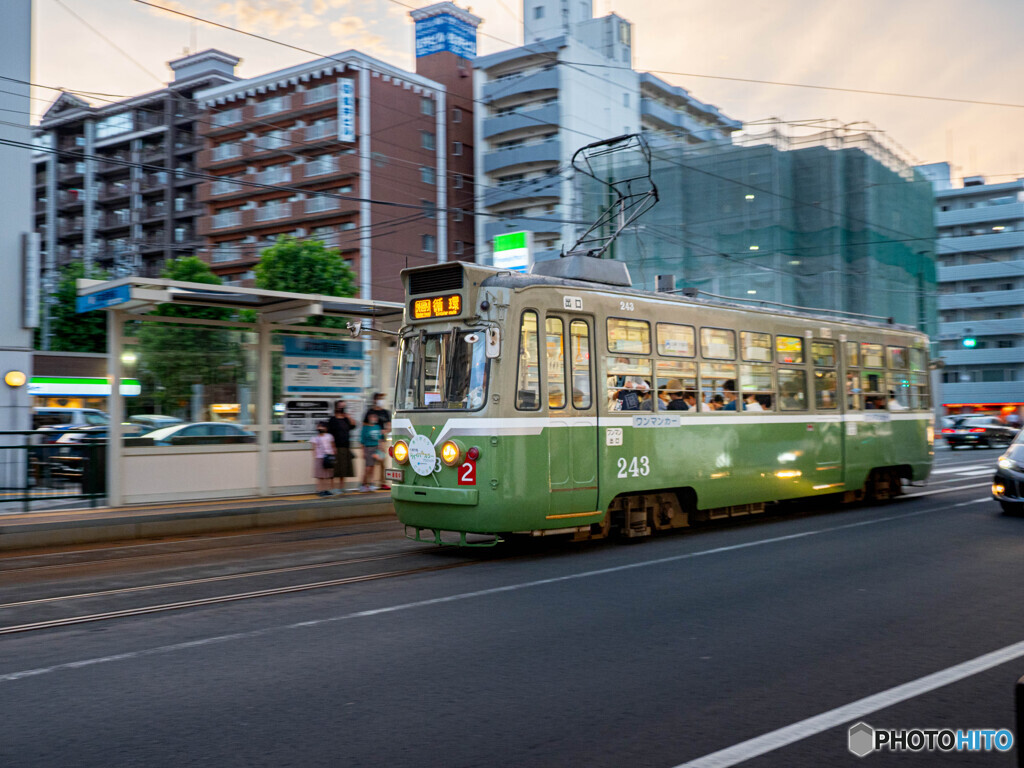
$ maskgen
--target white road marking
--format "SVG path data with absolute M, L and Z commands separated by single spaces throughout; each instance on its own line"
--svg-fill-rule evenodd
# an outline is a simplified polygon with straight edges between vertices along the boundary
M 1024 641 L 1022 641 L 859 700 L 677 766 L 674 768 L 727 768 L 847 723 L 851 723 L 871 713 L 894 705 L 972 676 L 1024 656 Z
M 986 475 L 991 475 L 995 473 L 995 467 L 990 467 L 985 469 L 968 471 L 957 473 L 959 477 L 967 478 L 968 477 L 976 477 Z
M 930 513 L 935 510 L 918 511 L 770 538 L 633 563 L 515 584 L 356 612 L 330 617 L 205 638 L 146 649 L 58 664 L 46 667 L 0 674 L 0 683 L 11 682 L 25 678 L 112 662 L 132 660 L 210 645 L 258 638 L 275 632 L 292 630 L 363 618 L 509 592 L 687 560 L 700 557 L 806 538 L 812 536 L 914 517 Z
M 992 496 L 987 496 L 982 498 L 958 504 L 952 505 L 951 508 L 955 508 L 962 507 L 985 502 L 994 503 L 995 501 Z
M 980 463 L 976 464 L 971 464 L 955 467 L 947 467 L 940 469 L 933 469 L 931 473 L 932 475 L 956 473 L 978 469 L 991 466 L 987 463 Z
M 991 483 L 978 483 L 948 488 L 939 489 L 903 495 L 901 498 L 913 498 L 941 494 L 947 494 L 962 490 L 989 486 Z

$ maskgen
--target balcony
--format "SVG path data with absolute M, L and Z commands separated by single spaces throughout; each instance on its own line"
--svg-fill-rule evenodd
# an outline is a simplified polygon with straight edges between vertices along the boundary
M 993 250 L 1004 250 L 1024 247 L 1024 232 L 1016 231 L 981 235 L 950 237 L 940 237 L 936 242 L 936 251 L 939 256 L 946 254 Z
M 97 168 L 96 170 L 98 174 L 106 174 L 120 171 L 125 173 L 129 172 L 131 159 L 128 153 L 118 152 L 97 163 Z
M 518 95 L 534 91 L 557 90 L 560 86 L 560 74 L 556 66 L 533 73 L 495 80 L 485 83 L 482 90 L 482 101 L 487 102 L 494 102 L 514 95 Z
M 303 104 L 308 105 L 319 104 L 335 98 L 338 93 L 338 86 L 337 82 L 331 82 L 306 91 L 302 96 Z
M 165 202 L 161 201 L 160 202 L 145 206 L 143 209 L 142 221 L 150 221 L 159 218 L 165 217 L 169 209 Z
M 162 143 L 153 145 L 144 145 L 141 154 L 141 161 L 144 163 L 151 163 L 165 158 L 167 151 L 167 145 Z
M 658 101 L 648 98 L 641 98 L 641 119 L 660 129 L 674 131 L 682 131 L 689 134 L 706 136 L 708 131 L 714 126 L 705 124 L 696 119 L 685 111 L 673 109 Z
M 991 278 L 1017 278 L 1024 274 L 1024 260 L 1016 260 L 1012 261 L 998 262 L 993 261 L 977 264 L 946 267 L 939 267 L 937 271 L 937 278 L 940 283 L 986 279 Z
M 102 201 L 109 201 L 130 196 L 130 184 L 127 182 L 114 182 L 105 184 L 100 187 L 99 199 Z
M 60 181 L 65 181 L 83 177 L 85 169 L 85 161 L 81 161 L 73 163 L 67 163 L 59 165 L 58 170 L 58 177 Z
M 935 211 L 935 227 L 940 228 L 970 224 L 982 224 L 999 221 L 1024 219 L 1024 203 L 1011 203 L 1007 204 L 996 205 L 947 211 Z
M 1008 319 L 952 322 L 939 324 L 936 338 L 940 340 L 955 340 L 970 336 L 981 337 L 999 335 L 1024 334 L 1024 317 L 1017 317 Z
M 965 309 L 973 309 L 1004 306 L 1024 305 L 1024 290 L 1004 290 L 973 293 L 961 293 L 938 296 L 938 310 Z
M 313 141 L 320 141 L 326 139 L 337 139 L 337 130 L 336 121 L 332 120 L 315 123 L 305 127 L 304 140 L 308 142 Z
M 1015 365 L 1024 363 L 1024 345 L 1019 347 L 951 350 L 943 352 L 941 355 L 947 366 L 1006 365 Z M 1024 396 L 1024 387 L 1020 393 Z
M 151 190 L 157 188 L 166 187 L 169 182 L 169 174 L 165 171 L 161 171 L 154 173 L 146 174 L 142 180 L 142 187 L 143 191 Z
M 557 138 L 533 143 L 526 143 L 516 146 L 492 151 L 484 153 L 484 171 L 491 174 L 498 169 L 551 163 L 558 164 L 561 160 L 561 143 Z
M 210 128 L 224 128 L 242 122 L 243 118 L 243 109 L 239 107 L 229 109 L 220 111 L 212 114 L 210 121 Z
M 260 184 L 273 185 L 290 183 L 291 179 L 291 170 L 288 164 L 281 164 L 267 168 L 255 175 L 255 181 Z
M 193 153 L 199 151 L 202 147 L 202 143 L 194 134 L 188 133 L 179 134 L 174 143 L 174 152 L 179 154 L 186 153 Z
M 225 142 L 212 148 L 211 153 L 211 158 L 213 162 L 221 162 L 226 160 L 230 160 L 243 157 L 243 147 L 241 143 L 237 142 Z
M 966 382 L 953 384 L 944 383 L 940 384 L 937 394 L 937 402 L 941 404 L 981 404 L 1015 402 L 1021 402 L 1021 382 Z
M 291 204 L 287 201 L 281 202 L 275 202 L 263 205 L 255 209 L 254 219 L 258 222 L 262 222 L 291 217 Z
M 505 219 L 494 219 L 484 224 L 484 236 L 488 243 L 492 241 L 495 235 L 512 232 L 529 231 L 539 234 L 553 234 L 560 238 L 563 225 L 558 215 L 553 214 L 544 216 L 532 215 L 528 218 L 518 218 L 512 217 Z
M 524 129 L 533 129 L 544 126 L 558 126 L 560 117 L 559 104 L 555 103 L 527 109 L 521 109 L 512 113 L 485 118 L 482 125 L 484 138 L 488 138 L 513 131 Z
M 337 172 L 340 166 L 338 158 L 333 156 L 324 156 L 305 164 L 303 175 L 305 179 Z
M 98 229 L 104 230 L 111 229 L 128 228 L 131 224 L 131 215 L 130 211 L 122 211 L 118 212 L 110 212 L 98 217 Z
M 341 201 L 337 198 L 321 195 L 308 198 L 305 202 L 305 213 L 310 214 L 334 211 L 340 208 Z
M 540 198 L 559 198 L 561 193 L 563 178 L 557 174 L 536 179 L 502 182 L 494 186 L 488 186 L 484 192 L 484 207 L 489 208 L 501 204 L 519 200 L 528 201 Z
M 73 208 L 81 206 L 84 204 L 85 195 L 84 190 L 62 190 L 58 192 L 57 199 L 58 206 L 61 208 Z
M 222 229 L 241 225 L 242 221 L 242 210 L 232 210 L 230 211 L 223 211 L 214 214 L 211 218 L 211 229 Z

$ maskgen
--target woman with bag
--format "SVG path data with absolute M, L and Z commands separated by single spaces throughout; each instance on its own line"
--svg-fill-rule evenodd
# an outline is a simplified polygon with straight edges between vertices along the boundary
M 328 433 L 327 422 L 322 421 L 317 424 L 317 435 L 311 439 L 313 454 L 313 477 L 315 478 L 319 496 L 329 496 L 331 480 L 333 476 L 336 459 L 336 450 L 333 437 Z

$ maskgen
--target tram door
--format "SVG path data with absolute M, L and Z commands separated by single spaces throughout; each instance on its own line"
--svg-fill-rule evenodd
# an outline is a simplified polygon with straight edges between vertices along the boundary
M 548 313 L 545 319 L 546 354 L 546 383 L 549 443 L 548 448 L 550 493 L 548 517 L 559 520 L 562 515 L 571 521 L 572 515 L 595 511 L 597 502 L 597 408 L 594 395 L 593 344 L 593 318 L 560 313 Z

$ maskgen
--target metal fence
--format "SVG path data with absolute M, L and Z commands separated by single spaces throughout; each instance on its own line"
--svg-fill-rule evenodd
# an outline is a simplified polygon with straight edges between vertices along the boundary
M 74 506 L 96 506 L 106 492 L 106 439 L 87 439 L 73 443 L 46 442 L 59 437 L 62 433 L 42 434 L 38 431 L 0 432 L 0 513 L 23 511 L 45 507 L 59 507 L 74 499 Z

